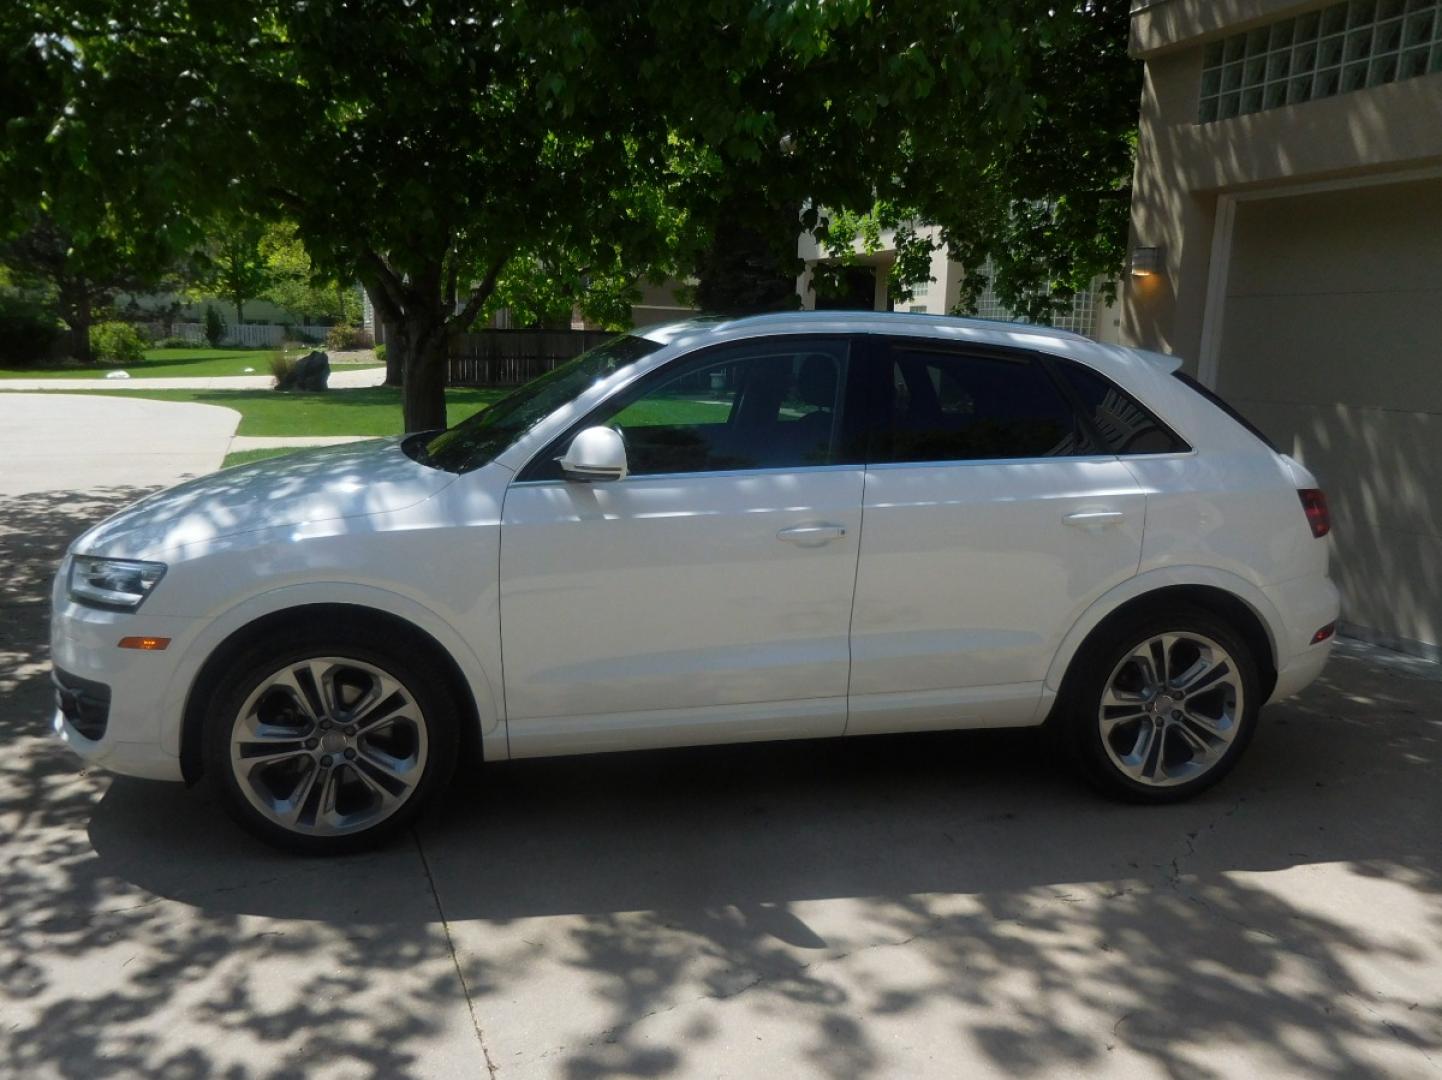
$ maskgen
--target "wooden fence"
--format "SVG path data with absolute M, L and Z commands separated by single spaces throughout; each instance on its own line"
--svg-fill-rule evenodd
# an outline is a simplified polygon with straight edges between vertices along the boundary
M 458 386 L 507 386 L 525 383 L 615 336 L 612 332 L 564 330 L 511 330 L 507 329 L 458 335 L 452 340 L 448 373 L 448 384 Z

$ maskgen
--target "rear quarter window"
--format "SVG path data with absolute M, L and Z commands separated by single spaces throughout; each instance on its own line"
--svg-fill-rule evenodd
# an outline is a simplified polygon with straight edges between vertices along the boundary
M 1063 381 L 1075 396 L 1081 411 L 1108 451 L 1121 455 L 1185 452 L 1191 447 L 1153 413 L 1133 397 L 1101 374 L 1083 365 L 1057 360 L 1055 365 Z

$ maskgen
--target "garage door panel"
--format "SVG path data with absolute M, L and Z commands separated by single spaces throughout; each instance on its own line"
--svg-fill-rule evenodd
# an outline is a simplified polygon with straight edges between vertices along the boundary
M 1235 297 L 1227 301 L 1221 352 L 1219 390 L 1226 397 L 1328 404 L 1340 402 L 1411 411 L 1442 412 L 1442 289 L 1422 292 L 1410 291 L 1387 294 Z
M 1218 353 L 1218 389 L 1322 480 L 1334 509 L 1335 574 L 1343 593 L 1343 619 L 1382 635 L 1432 645 L 1442 644 L 1442 179 L 1244 202 L 1237 205 Z
M 1337 405 L 1315 406 L 1292 403 L 1269 403 L 1234 397 L 1233 403 L 1273 438 L 1281 449 L 1307 464 L 1327 490 L 1338 535 L 1344 535 L 1357 524 L 1442 538 L 1442 417 L 1423 413 L 1395 413 Z

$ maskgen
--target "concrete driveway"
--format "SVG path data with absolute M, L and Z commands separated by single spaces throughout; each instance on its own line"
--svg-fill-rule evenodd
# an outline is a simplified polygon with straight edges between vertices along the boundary
M 1074 783 L 1030 732 L 832 741 L 502 764 L 459 776 L 455 791 L 403 843 L 373 855 L 327 861 L 285 857 L 248 840 L 226 822 L 206 792 L 85 773 L 48 739 L 44 586 L 64 541 L 138 489 L 25 493 L 0 502 L 0 922 L 0 1075 L 8 1077 L 667 1077 L 1436 1076 L 1442 1064 L 1442 690 L 1434 668 L 1347 645 L 1319 686 L 1269 711 L 1246 762 L 1222 788 L 1184 807 L 1143 809 L 1102 802 Z
M 10 394 L 0 383 L 0 496 L 30 492 L 82 490 L 113 485 L 166 486 L 188 476 L 211 472 L 220 466 L 241 417 L 237 411 L 217 406 L 86 395 Z

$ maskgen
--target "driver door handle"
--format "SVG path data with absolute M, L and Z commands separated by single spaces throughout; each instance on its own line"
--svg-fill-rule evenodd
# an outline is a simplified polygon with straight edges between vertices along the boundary
M 846 528 L 840 525 L 828 523 L 797 526 L 781 529 L 777 534 L 778 539 L 804 546 L 816 546 L 846 536 Z

